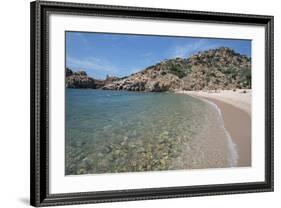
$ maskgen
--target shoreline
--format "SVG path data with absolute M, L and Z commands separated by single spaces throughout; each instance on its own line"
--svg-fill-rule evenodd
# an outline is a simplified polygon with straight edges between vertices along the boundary
M 238 155 L 238 160 L 237 167 L 247 167 L 251 166 L 251 102 L 251 90 L 247 90 L 246 93 L 241 94 L 241 91 L 235 91 L 237 92 L 229 91 L 224 91 L 213 93 L 202 92 L 188 91 L 177 91 L 176 93 L 182 94 L 186 94 L 192 96 L 205 99 L 211 102 L 217 106 L 221 112 L 225 128 L 230 135 L 233 143 L 235 144 Z

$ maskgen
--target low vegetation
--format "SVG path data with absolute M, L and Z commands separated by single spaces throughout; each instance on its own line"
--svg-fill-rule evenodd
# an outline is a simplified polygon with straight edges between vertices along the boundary
M 76 71 L 71 76 L 67 76 L 66 87 L 76 88 L 74 87 L 82 88 L 80 87 L 99 88 L 109 90 L 149 91 L 154 92 L 181 90 L 210 90 L 251 88 L 251 58 L 237 53 L 232 49 L 225 47 L 200 52 L 187 58 L 181 58 L 169 59 L 148 67 L 141 71 L 122 78 L 113 77 L 109 77 L 105 80 L 95 80 L 82 73 L 82 75 L 75 75 Z

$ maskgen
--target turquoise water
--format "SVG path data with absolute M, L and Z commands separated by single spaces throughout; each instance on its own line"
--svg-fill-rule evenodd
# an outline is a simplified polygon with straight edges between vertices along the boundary
M 178 164 L 179 159 L 188 160 L 188 158 L 181 158 L 184 154 L 186 144 L 192 144 L 197 137 L 208 125 L 210 121 L 209 116 L 214 115 L 214 108 L 207 103 L 189 96 L 171 93 L 149 93 L 118 91 L 108 91 L 88 89 L 66 89 L 66 98 L 65 137 L 66 147 L 65 174 L 69 175 L 144 171 L 152 171 L 182 169 L 187 168 Z

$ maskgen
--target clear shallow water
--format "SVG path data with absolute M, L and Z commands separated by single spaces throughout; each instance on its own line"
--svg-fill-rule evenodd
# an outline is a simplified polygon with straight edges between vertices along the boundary
M 216 167 L 226 166 L 224 162 L 214 165 L 208 162 L 208 152 L 207 148 L 213 145 L 215 150 L 219 145 L 223 150 L 214 155 L 219 155 L 219 159 L 225 161 L 229 159 L 229 155 L 224 153 L 226 151 L 225 138 L 226 135 L 221 125 L 220 121 L 215 119 L 218 115 L 215 108 L 211 105 L 207 103 L 189 96 L 170 93 L 145 93 L 121 91 L 109 91 L 86 89 L 66 89 L 66 127 L 65 131 L 66 141 L 66 164 L 65 171 L 66 175 L 146 171 L 167 170 L 193 168 Z M 217 132 L 212 141 L 210 131 Z M 209 141 L 210 145 L 203 144 Z M 213 141 L 219 143 L 217 146 Z M 213 158 L 215 162 L 218 158 Z

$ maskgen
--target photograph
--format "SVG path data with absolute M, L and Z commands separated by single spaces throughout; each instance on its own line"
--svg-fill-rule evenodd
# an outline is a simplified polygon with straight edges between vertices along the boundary
M 39 1 L 30 2 L 30 205 L 35 206 L 49 206 L 70 205 L 205 196 L 263 192 L 272 192 L 274 188 L 274 137 L 273 133 L 274 101 L 273 73 L 274 67 L 274 16 L 268 15 L 221 11 L 221 12 L 180 9 L 135 6 L 92 4 L 73 2 Z
M 251 129 L 252 71 L 251 67 L 252 43 L 251 39 L 234 39 L 176 36 L 110 33 L 71 31 L 65 31 L 65 175 L 102 174 L 111 174 L 150 171 L 163 171 L 222 168 L 242 168 L 251 167 L 252 162 L 251 137 Z

